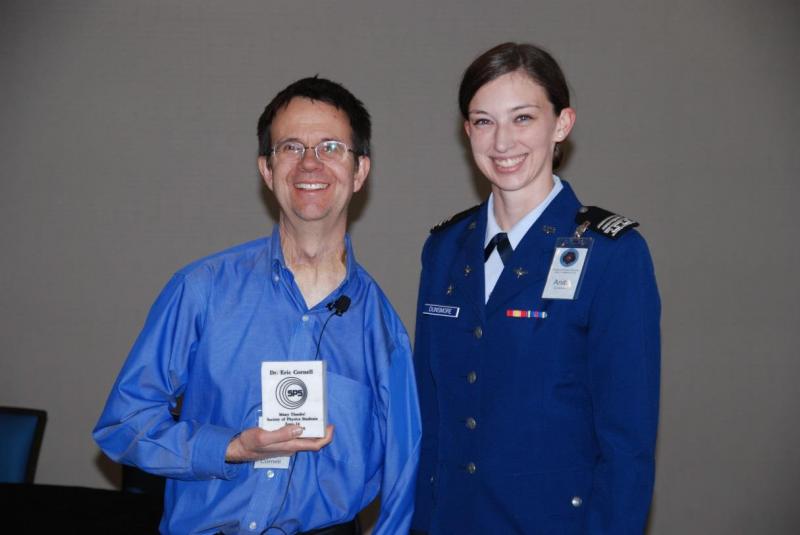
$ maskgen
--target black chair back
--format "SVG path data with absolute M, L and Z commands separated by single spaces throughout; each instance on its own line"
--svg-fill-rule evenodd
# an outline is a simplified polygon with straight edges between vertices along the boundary
M 47 419 L 46 411 L 34 409 L 13 407 L 0 407 L 0 482 L 13 483 L 33 483 L 45 426 Z

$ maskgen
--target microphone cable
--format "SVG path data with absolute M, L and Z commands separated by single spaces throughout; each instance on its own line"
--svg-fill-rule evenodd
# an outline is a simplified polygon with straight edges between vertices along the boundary
M 314 360 L 319 360 L 321 343 L 322 338 L 326 327 L 333 316 L 342 316 L 349 308 L 352 300 L 346 295 L 342 295 L 334 301 L 327 304 L 326 308 L 332 312 L 325 321 L 321 330 L 318 340 Z
M 342 316 L 349 308 L 352 300 L 346 295 L 342 295 L 334 301 L 327 304 L 326 308 L 331 311 L 328 317 L 325 321 L 321 330 L 317 343 L 316 351 L 314 361 L 318 360 L 319 356 L 321 341 L 326 327 L 331 318 L 335 316 Z M 277 521 L 279 516 L 282 511 L 287 499 L 293 474 L 297 461 L 297 454 L 302 452 L 298 452 L 290 457 L 290 467 L 285 491 L 280 505 L 275 515 L 273 522 Z M 274 529 L 280 530 L 284 535 L 288 535 L 283 529 L 273 523 L 261 531 L 259 535 L 265 535 L 269 530 Z

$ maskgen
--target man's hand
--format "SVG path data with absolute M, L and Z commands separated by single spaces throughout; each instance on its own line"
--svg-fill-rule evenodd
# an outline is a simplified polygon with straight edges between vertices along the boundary
M 291 455 L 299 451 L 318 451 L 332 441 L 333 433 L 333 426 L 328 424 L 324 438 L 299 438 L 302 434 L 304 428 L 298 425 L 287 425 L 275 431 L 267 431 L 257 427 L 246 429 L 229 443 L 226 452 L 225 461 L 234 463 L 254 461 L 272 457 Z

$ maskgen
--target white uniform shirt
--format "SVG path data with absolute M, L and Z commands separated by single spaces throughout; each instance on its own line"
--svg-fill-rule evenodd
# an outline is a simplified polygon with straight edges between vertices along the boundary
M 553 175 L 553 187 L 547 197 L 512 227 L 507 233 L 511 247 L 515 249 L 528 231 L 556 196 L 563 188 L 561 181 L 557 175 Z M 504 267 L 496 246 L 484 266 L 485 280 L 485 301 L 487 303 Z M 503 232 L 496 221 L 493 210 L 494 201 L 492 193 L 488 201 L 487 222 L 484 249 L 498 232 Z

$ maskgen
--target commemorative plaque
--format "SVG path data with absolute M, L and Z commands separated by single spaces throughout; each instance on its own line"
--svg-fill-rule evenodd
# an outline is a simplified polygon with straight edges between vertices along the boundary
M 261 428 L 268 430 L 275 430 L 289 424 L 301 425 L 305 428 L 301 438 L 324 438 L 327 421 L 325 363 L 322 359 L 313 361 L 272 361 L 262 362 L 261 372 L 262 394 L 262 405 Z

